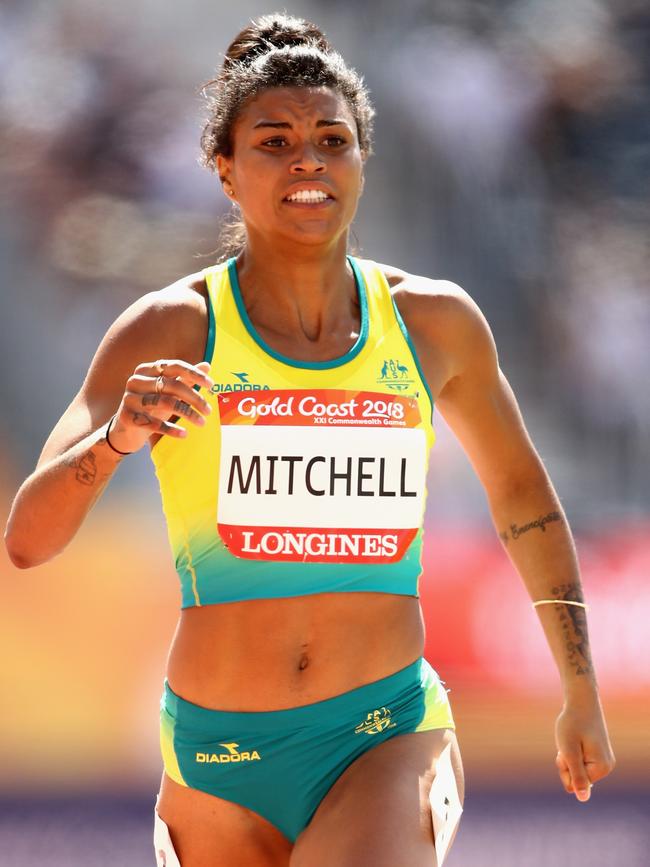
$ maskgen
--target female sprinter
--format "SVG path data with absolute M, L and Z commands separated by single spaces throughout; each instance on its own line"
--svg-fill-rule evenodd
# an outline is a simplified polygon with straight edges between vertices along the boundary
M 16 496 L 6 536 L 13 562 L 27 568 L 52 558 L 70 541 L 123 457 L 150 443 L 182 589 L 182 611 L 171 650 L 160 712 L 164 770 L 155 819 L 158 864 L 188 867 L 431 867 L 437 863 L 429 795 L 442 755 L 451 755 L 449 800 L 463 795 L 462 770 L 446 691 L 423 657 L 423 628 L 418 599 L 424 486 L 434 400 L 466 450 L 486 490 L 496 528 L 505 540 L 512 523 L 525 528 L 506 546 L 537 608 L 564 685 L 564 705 L 557 722 L 557 765 L 563 786 L 580 800 L 614 765 L 590 659 L 578 567 L 568 523 L 501 371 L 489 326 L 471 299 L 459 287 L 347 256 L 348 233 L 361 194 L 373 113 L 363 84 L 311 23 L 275 14 L 253 23 L 236 37 L 211 88 L 210 115 L 202 140 L 205 163 L 217 171 L 225 193 L 240 208 L 246 233 L 237 257 L 140 299 L 116 320 L 98 349 L 82 388 L 53 431 L 36 468 Z

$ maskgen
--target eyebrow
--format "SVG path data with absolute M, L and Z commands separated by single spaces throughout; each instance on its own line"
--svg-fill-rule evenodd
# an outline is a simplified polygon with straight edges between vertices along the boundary
M 288 122 L 275 122 L 267 120 L 262 120 L 254 125 L 253 129 L 267 128 L 278 129 L 291 129 L 292 125 Z M 341 125 L 347 125 L 346 121 L 342 119 L 320 119 L 316 124 L 317 128 Z

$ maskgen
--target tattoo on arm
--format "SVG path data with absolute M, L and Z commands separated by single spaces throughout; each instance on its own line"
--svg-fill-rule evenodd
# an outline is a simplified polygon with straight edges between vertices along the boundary
M 93 486 L 96 480 L 97 474 L 96 455 L 91 449 L 88 452 L 80 456 L 76 456 L 67 460 L 68 466 L 76 470 L 75 478 L 81 484 L 88 486 Z
M 578 606 L 558 604 L 555 608 L 558 614 L 562 628 L 564 641 L 569 661 L 574 668 L 577 675 L 591 674 L 593 671 L 590 653 L 587 629 L 586 610 Z M 580 586 L 577 581 L 552 587 L 551 595 L 560 601 L 584 602 Z
M 86 452 L 80 455 L 70 456 L 64 459 L 64 463 L 69 467 L 75 471 L 75 479 L 82 485 L 89 487 L 95 487 L 95 491 L 93 495 L 93 502 L 99 495 L 110 478 L 110 473 L 102 475 L 99 474 L 98 469 L 96 455 L 92 448 Z M 107 444 L 105 436 L 97 440 L 96 445 L 99 446 Z
M 539 517 L 532 521 L 520 526 L 513 522 L 507 530 L 500 531 L 499 535 L 504 545 L 508 545 L 511 540 L 517 540 L 519 537 L 533 529 L 539 529 L 543 532 L 546 532 L 546 524 L 561 521 L 562 517 L 559 511 L 552 511 L 545 515 Z
M 76 480 L 79 484 L 91 489 L 88 494 L 84 496 L 88 504 L 88 509 L 92 507 L 99 498 L 112 475 L 112 471 L 100 472 L 97 462 L 96 452 L 94 450 L 95 446 L 106 445 L 106 437 L 104 436 L 97 440 L 93 448 L 80 454 L 63 456 L 63 464 L 74 471 Z

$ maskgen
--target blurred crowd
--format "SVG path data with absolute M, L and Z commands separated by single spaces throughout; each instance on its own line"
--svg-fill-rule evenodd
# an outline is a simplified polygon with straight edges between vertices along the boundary
M 319 23 L 349 62 L 363 73 L 378 109 L 376 143 L 355 233 L 360 254 L 416 272 L 460 282 L 478 302 L 494 328 L 503 368 L 515 388 L 532 431 L 574 522 L 591 525 L 647 515 L 650 504 L 650 400 L 646 381 L 650 363 L 650 8 L 645 0 L 501 0 L 301 0 L 286 7 Z M 5 0 L 0 7 L 0 265 L 0 359 L 6 372 L 0 433 L 8 442 L 17 477 L 29 468 L 48 429 L 77 388 L 98 340 L 112 319 L 136 297 L 216 261 L 218 222 L 227 207 L 216 180 L 197 164 L 202 112 L 198 86 L 211 77 L 229 40 L 249 18 L 272 10 L 270 5 L 193 0 L 169 7 L 160 0 L 124 0 L 108 5 L 95 0 Z M 452 468 L 440 472 L 456 492 L 458 512 L 470 518 L 482 509 L 454 451 L 449 451 Z

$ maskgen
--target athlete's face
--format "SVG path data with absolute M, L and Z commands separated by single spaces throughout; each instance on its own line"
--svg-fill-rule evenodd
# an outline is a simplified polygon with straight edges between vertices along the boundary
M 249 235 L 258 235 L 270 241 L 275 237 L 310 244 L 330 244 L 345 233 L 355 214 L 363 183 L 363 159 L 359 145 L 355 121 L 346 99 L 332 88 L 281 87 L 264 91 L 245 106 L 234 125 L 233 136 L 233 155 L 228 158 L 218 155 L 218 169 L 226 190 L 234 192 L 231 198 L 239 204 Z

